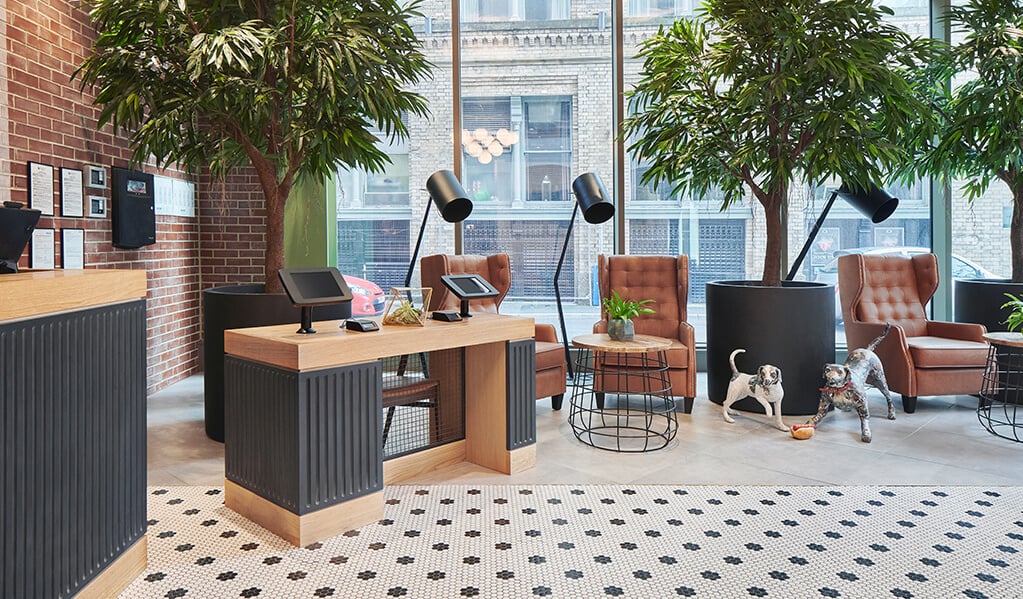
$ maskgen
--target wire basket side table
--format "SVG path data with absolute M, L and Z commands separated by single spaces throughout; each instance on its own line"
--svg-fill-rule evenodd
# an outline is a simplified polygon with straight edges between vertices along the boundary
M 984 375 L 977 412 L 979 420 L 986 430 L 996 436 L 1018 442 L 1023 442 L 1023 336 L 1017 333 L 996 332 L 983 335 L 990 344 L 987 366 Z
M 569 423 L 576 437 L 582 442 L 595 448 L 618 452 L 634 453 L 652 451 L 665 447 L 677 435 L 678 423 L 668 375 L 667 351 L 672 341 L 660 337 L 636 335 L 634 341 L 613 341 L 605 334 L 591 334 L 574 337 L 571 342 L 581 350 L 577 359 L 576 378 L 570 403 Z M 605 394 L 615 394 L 617 398 L 613 405 L 605 403 Z

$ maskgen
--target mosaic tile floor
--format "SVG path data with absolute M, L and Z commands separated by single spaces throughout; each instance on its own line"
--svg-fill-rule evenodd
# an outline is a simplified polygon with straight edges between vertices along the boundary
M 221 488 L 149 487 L 148 569 L 122 594 L 122 598 L 334 597 L 353 598 L 388 597 L 685 597 L 1002 598 L 1023 596 L 1023 487 L 572 486 L 568 485 L 498 486 L 396 486 L 386 488 L 383 520 L 304 548 L 296 548 L 223 507 Z

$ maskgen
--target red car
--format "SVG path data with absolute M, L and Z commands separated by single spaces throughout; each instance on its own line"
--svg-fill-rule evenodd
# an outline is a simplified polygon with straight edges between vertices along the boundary
M 354 297 L 351 303 L 352 317 L 376 316 L 383 313 L 385 301 L 385 295 L 382 289 L 376 284 L 364 279 L 347 275 L 343 275 Z

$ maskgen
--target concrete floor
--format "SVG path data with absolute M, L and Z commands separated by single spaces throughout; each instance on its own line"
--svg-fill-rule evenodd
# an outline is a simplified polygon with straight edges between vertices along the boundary
M 976 414 L 977 399 L 969 396 L 921 397 L 915 414 L 903 414 L 896 398 L 897 420 L 886 421 L 883 397 L 871 390 L 870 405 L 873 442 L 867 445 L 859 440 L 859 423 L 854 413 L 836 412 L 827 416 L 812 439 L 799 441 L 771 426 L 764 415 L 737 412 L 735 425 L 723 421 L 720 408 L 706 399 L 705 376 L 700 373 L 700 390 L 692 415 L 679 414 L 679 434 L 666 448 L 643 454 L 619 454 L 587 447 L 576 439 L 568 422 L 569 395 L 561 412 L 551 410 L 549 399 L 537 403 L 537 467 L 510 477 L 470 464 L 461 464 L 414 479 L 408 483 L 491 484 L 599 484 L 622 483 L 651 484 L 812 485 L 1023 485 L 1023 444 L 992 436 L 981 426 Z M 148 464 L 150 485 L 223 485 L 223 445 L 208 439 L 204 433 L 202 376 L 194 376 L 150 396 L 148 403 Z M 804 422 L 807 417 L 785 417 L 787 425 Z

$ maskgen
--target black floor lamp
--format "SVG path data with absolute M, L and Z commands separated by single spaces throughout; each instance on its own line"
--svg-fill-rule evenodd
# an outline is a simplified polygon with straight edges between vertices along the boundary
M 809 234 L 807 240 L 793 264 L 785 279 L 791 281 L 795 276 L 835 201 L 836 197 L 841 197 L 863 215 L 871 220 L 874 224 L 878 224 L 888 219 L 898 206 L 899 200 L 891 196 L 886 192 L 871 183 L 866 189 L 853 189 L 843 183 L 840 187 L 832 192 L 827 202 Z
M 570 240 L 576 215 L 581 209 L 585 221 L 591 224 L 600 224 L 606 222 L 614 216 L 615 209 L 610 197 L 599 176 L 594 173 L 584 173 L 574 180 L 572 188 L 576 201 L 566 234 L 564 243 L 554 276 L 554 287 L 568 374 L 570 378 L 574 378 L 569 346 L 558 281 Z
M 466 192 L 452 171 L 446 170 L 441 170 L 431 174 L 426 183 L 426 187 L 432 201 L 436 206 L 445 221 L 452 223 L 457 223 L 462 221 L 470 215 L 473 205 Z M 419 253 L 430 211 L 430 204 L 428 201 L 404 282 L 406 287 L 410 286 L 415 264 Z

